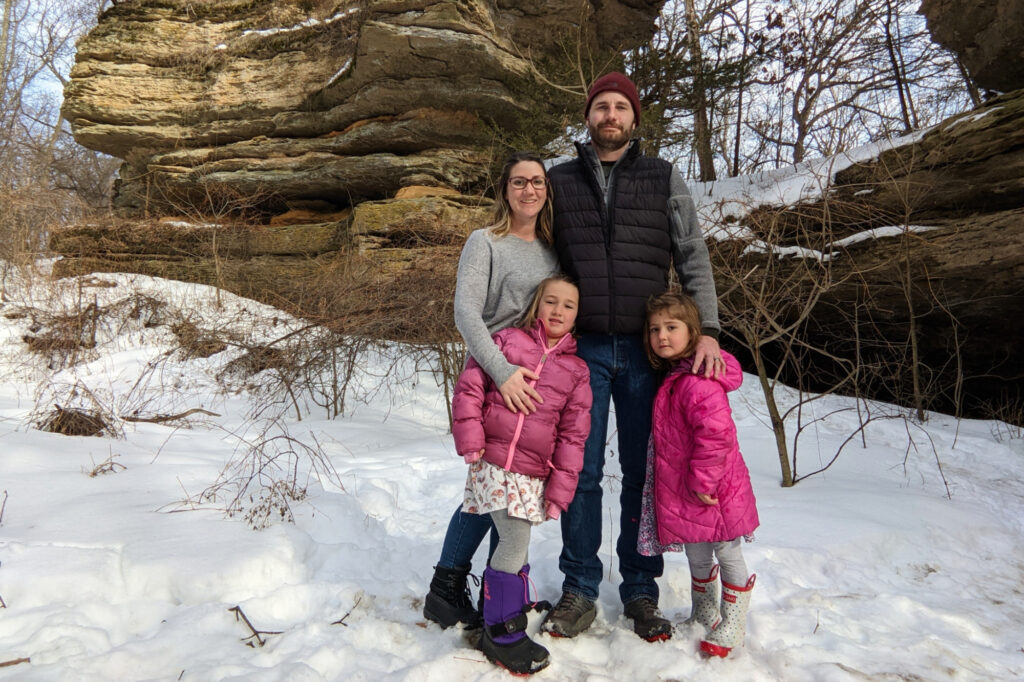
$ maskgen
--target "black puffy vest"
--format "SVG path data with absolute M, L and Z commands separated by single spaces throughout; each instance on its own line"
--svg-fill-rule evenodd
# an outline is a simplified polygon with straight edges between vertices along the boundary
M 646 327 L 645 304 L 649 297 L 664 292 L 668 287 L 668 276 L 671 258 L 671 223 L 669 202 L 672 165 L 665 161 L 641 155 L 635 142 L 611 173 L 608 191 L 613 200 L 606 204 L 598 180 L 584 158 L 584 149 L 578 146 L 578 158 L 552 168 L 549 174 L 553 192 L 555 247 L 563 270 L 578 282 L 581 296 L 576 328 L 583 333 L 638 334 Z

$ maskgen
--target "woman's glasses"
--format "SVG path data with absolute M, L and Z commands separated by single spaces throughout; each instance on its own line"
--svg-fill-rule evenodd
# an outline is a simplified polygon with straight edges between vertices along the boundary
M 536 176 L 532 178 L 528 178 L 520 176 L 516 176 L 509 179 L 508 184 L 513 188 L 519 190 L 525 189 L 529 183 L 536 190 L 541 190 L 546 188 L 547 184 L 547 179 L 542 176 Z

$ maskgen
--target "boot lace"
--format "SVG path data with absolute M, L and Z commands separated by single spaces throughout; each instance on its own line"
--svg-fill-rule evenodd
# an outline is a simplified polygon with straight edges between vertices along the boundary
M 546 600 L 531 601 L 530 597 L 531 587 L 535 597 L 538 593 L 534 581 L 530 578 L 529 574 L 521 572 L 519 574 L 523 581 L 524 585 L 524 605 L 522 610 L 525 613 L 531 610 L 540 612 L 549 610 L 553 607 L 550 602 Z
M 567 615 L 574 621 L 590 607 L 590 602 L 584 596 L 569 592 L 564 592 L 554 608 L 552 613 L 562 616 Z

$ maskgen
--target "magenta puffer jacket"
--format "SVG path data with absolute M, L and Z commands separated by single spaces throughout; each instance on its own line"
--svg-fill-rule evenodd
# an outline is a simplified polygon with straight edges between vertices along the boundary
M 583 460 L 583 448 L 590 429 L 590 411 L 592 400 L 588 369 L 584 361 L 575 355 L 576 341 L 567 334 L 550 350 L 540 321 L 530 332 L 515 327 L 501 330 L 492 337 L 510 363 L 535 371 L 540 379 L 531 383 L 544 401 L 533 414 L 513 413 L 506 407 L 497 387 L 472 358 L 457 382 L 452 404 L 456 450 L 461 455 L 485 449 L 483 459 L 509 471 L 546 479 L 545 499 L 565 511 L 574 496 Z
M 730 353 L 722 352 L 728 372 L 722 377 L 709 379 L 691 373 L 692 358 L 683 359 L 664 380 L 655 398 L 652 417 L 652 434 L 655 454 L 654 500 L 660 544 L 730 541 L 753 532 L 759 521 L 749 473 L 741 454 L 726 392 L 737 389 L 742 381 L 742 371 L 737 360 Z M 718 497 L 718 505 L 705 505 L 695 496 L 698 492 Z

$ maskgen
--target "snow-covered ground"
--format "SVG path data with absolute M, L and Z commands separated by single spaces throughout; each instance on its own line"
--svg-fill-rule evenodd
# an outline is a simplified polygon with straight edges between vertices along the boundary
M 420 609 L 449 515 L 461 496 L 465 467 L 453 451 L 442 393 L 431 375 L 408 366 L 392 373 L 389 391 L 354 392 L 346 416 L 328 421 L 321 408 L 303 409 L 300 422 L 289 400 L 276 405 L 253 388 L 270 381 L 264 374 L 222 390 L 215 378 L 241 351 L 236 344 L 206 359 L 183 359 L 168 325 L 179 319 L 249 342 L 281 337 L 296 324 L 278 311 L 208 288 L 137 276 L 97 275 L 91 286 L 26 292 L 9 282 L 0 316 L 0 648 L 0 680 L 501 680 L 509 678 L 465 642 L 463 633 L 424 622 Z M 575 640 L 539 639 L 551 650 L 552 664 L 537 680 L 1015 680 L 1024 678 L 1024 438 L 1019 430 L 997 422 L 961 421 L 935 414 L 923 425 L 890 418 L 873 421 L 826 472 L 782 490 L 772 434 L 756 383 L 750 376 L 732 400 L 743 452 L 751 470 L 763 525 L 745 555 L 757 578 L 745 647 L 724 660 L 703 660 L 697 653 L 697 636 L 681 624 L 689 613 L 689 579 L 683 555 L 668 556 L 660 606 L 678 627 L 670 642 L 648 644 L 632 634 L 617 602 L 614 529 L 605 529 L 605 573 L 596 625 Z M 310 446 L 328 458 L 336 473 L 307 479 L 308 458 L 275 451 L 307 495 L 290 503 L 295 523 L 277 521 L 257 532 L 243 518 L 260 499 L 244 497 L 240 514 L 222 513 L 232 488 L 203 504 L 199 495 L 218 480 L 238 481 L 245 468 L 233 467 L 260 437 Z M 106 312 L 85 362 L 53 373 L 27 349 L 23 336 L 42 333 L 26 312 L 66 305 L 69 298 L 94 303 Z M 114 437 L 64 437 L 32 427 L 55 404 L 100 406 L 113 414 L 138 418 L 206 409 L 167 423 L 114 420 Z M 856 426 L 851 400 L 829 397 L 812 404 L 818 417 L 834 411 L 799 440 L 797 473 L 807 473 L 828 460 Z M 538 528 L 531 549 L 532 574 L 541 598 L 558 598 L 559 527 L 550 522 Z M 606 480 L 606 519 L 617 518 L 617 462 L 612 446 Z M 358 384 L 373 387 L 389 360 L 370 356 Z M 264 634 L 259 647 L 235 608 Z M 116 301 L 164 301 L 165 306 L 114 306 Z M 897 408 L 874 405 L 875 414 L 900 414 Z

